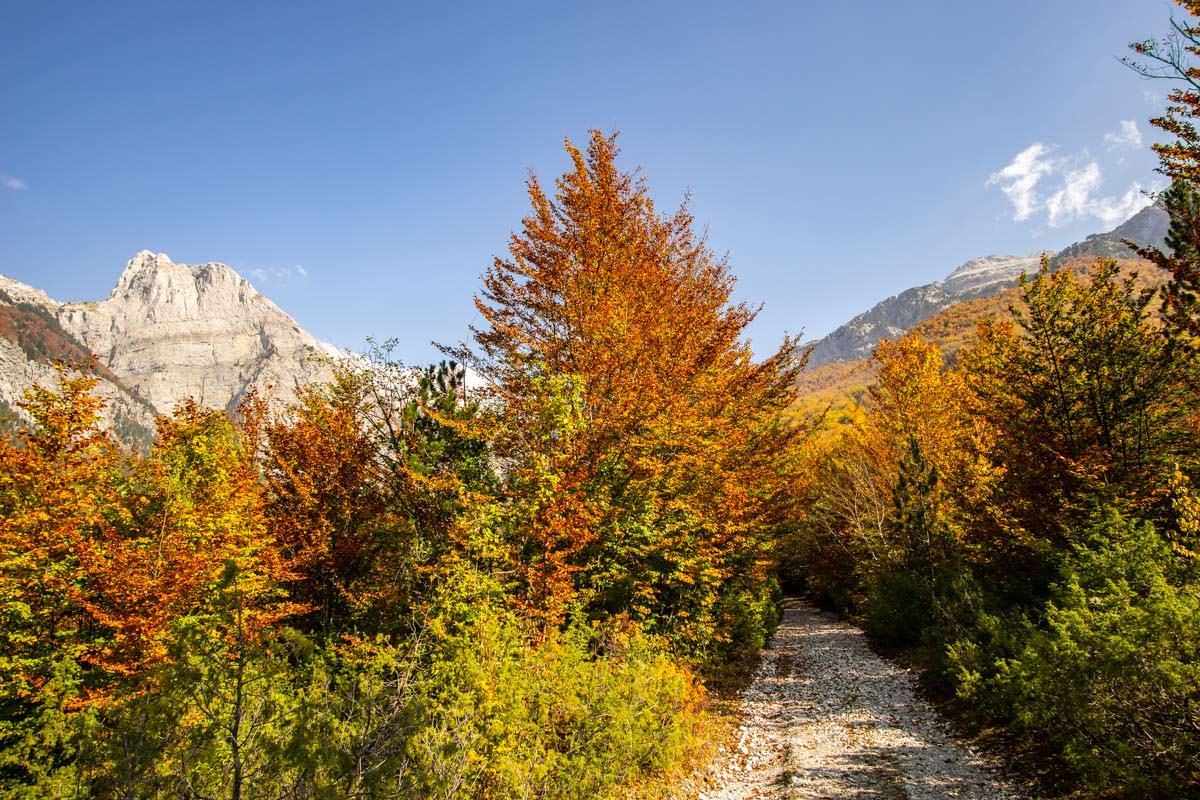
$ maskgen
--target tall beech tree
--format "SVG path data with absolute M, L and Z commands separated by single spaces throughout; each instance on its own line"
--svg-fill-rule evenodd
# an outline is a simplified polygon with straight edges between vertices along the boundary
M 619 170 L 617 139 L 593 130 L 585 152 L 566 142 L 573 168 L 557 180 L 551 196 L 534 176 L 527 181 L 531 210 L 510 242 L 508 258 L 496 258 L 475 301 L 484 325 L 473 330 L 476 347 L 449 349 L 489 380 L 491 401 L 505 423 L 496 445 L 521 512 L 514 524 L 514 552 L 528 609 L 555 625 L 574 607 L 654 622 L 681 642 L 702 651 L 729 638 L 770 569 L 774 531 L 787 522 L 793 446 L 802 431 L 783 422 L 782 413 L 795 398 L 795 344 L 787 340 L 773 356 L 757 364 L 743 335 L 757 311 L 730 299 L 735 280 L 726 261 L 716 257 L 696 233 L 686 204 L 670 215 L 659 214 L 640 175 Z

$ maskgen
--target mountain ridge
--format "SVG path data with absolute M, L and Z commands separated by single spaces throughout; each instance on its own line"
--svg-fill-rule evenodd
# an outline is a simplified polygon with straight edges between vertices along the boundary
M 854 419 L 875 379 L 875 365 L 869 352 L 861 358 L 811 364 L 798 376 L 799 396 L 792 412 L 801 417 L 820 420 L 820 436 L 831 436 Z M 1086 273 L 1097 257 L 1113 258 L 1128 273 L 1137 273 L 1139 284 L 1148 287 L 1160 286 L 1167 278 L 1166 274 L 1140 258 L 1120 241 L 1124 237 L 1146 245 L 1163 246 L 1162 241 L 1144 241 L 1165 235 L 1168 220 L 1162 211 L 1142 212 L 1111 231 L 1093 235 L 1064 249 L 1049 260 L 1051 269 L 1070 269 L 1081 275 Z M 953 364 L 961 350 L 975 343 L 978 323 L 982 319 L 1008 319 L 1008 308 L 1021 303 L 1021 290 L 1015 281 L 995 291 L 955 303 L 917 323 L 903 333 L 915 332 L 925 341 L 937 345 L 948 363 Z
M 1161 208 L 1150 205 L 1110 231 L 1094 234 L 1057 252 L 1040 251 L 1027 256 L 985 256 L 973 259 L 957 267 L 941 280 L 907 289 L 881 301 L 837 328 L 825 337 L 803 344 L 801 348 L 812 348 L 807 367 L 812 368 L 835 362 L 849 362 L 869 357 L 880 340 L 897 338 L 938 313 L 959 303 L 988 297 L 1017 285 L 1021 272 L 1035 272 L 1045 255 L 1053 271 L 1072 259 L 1102 257 L 1122 259 L 1133 257 L 1133 253 L 1121 240 L 1128 239 L 1142 245 L 1161 246 L 1169 225 L 1169 218 Z
M 6 368 L 0 379 L 0 400 L 11 408 L 29 384 L 54 378 L 50 362 L 62 358 L 73 363 L 95 355 L 97 376 L 103 384 L 101 392 L 123 408 L 142 407 L 139 424 L 152 426 L 154 414 L 169 414 L 177 402 L 193 396 L 204 404 L 232 409 L 253 389 L 260 390 L 280 406 L 292 400 L 299 385 L 329 377 L 328 349 L 232 268 L 219 262 L 176 264 L 165 254 L 142 250 L 126 264 L 106 300 L 59 302 L 40 289 L 0 275 L 0 323 L 0 361 Z

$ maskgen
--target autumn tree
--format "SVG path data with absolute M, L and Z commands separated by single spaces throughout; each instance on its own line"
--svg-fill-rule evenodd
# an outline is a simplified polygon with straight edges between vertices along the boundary
M 872 357 L 877 378 L 851 424 L 816 459 L 804 521 L 792 553 L 806 587 L 845 607 L 855 595 L 870 598 L 871 621 L 876 632 L 895 640 L 915 641 L 936 610 L 948 569 L 962 560 L 969 542 L 970 517 L 986 499 L 994 477 L 984 454 L 992 434 L 989 425 L 972 414 L 972 393 L 961 373 L 947 368 L 939 348 L 913 332 L 896 341 L 882 341 Z
M 486 510 L 497 489 L 492 454 L 493 423 L 481 412 L 480 400 L 468 390 L 466 368 L 451 360 L 413 370 L 393 361 L 384 352 L 375 352 L 366 371 L 373 398 L 368 419 L 383 469 L 387 476 L 389 501 L 420 553 L 415 553 L 414 569 L 432 579 L 443 569 L 434 562 L 463 556 L 471 547 L 471 515 Z
M 266 626 L 294 611 L 294 606 L 278 604 L 277 584 L 291 574 L 290 565 L 267 533 L 258 476 L 250 455 L 226 414 L 185 400 L 171 416 L 158 419 L 156 440 L 149 458 L 130 465 L 123 481 L 124 513 L 104 536 L 90 540 L 80 551 L 91 578 L 92 594 L 81 601 L 97 623 L 112 632 L 112 641 L 91 658 L 112 671 L 136 673 L 165 658 L 172 623 L 201 604 L 231 562 L 255 578 L 257 627 Z
M 213 600 L 225 572 L 234 567 L 242 577 L 242 628 L 253 636 L 295 611 L 278 590 L 290 574 L 286 560 L 272 543 L 264 526 L 257 472 L 231 423 L 222 413 L 184 402 L 172 417 L 159 419 L 157 443 L 148 459 L 126 458 L 98 424 L 103 402 L 91 394 L 96 379 L 63 371 L 57 390 L 34 386 L 23 406 L 34 422 L 16 443 L 0 442 L 0 608 L 3 614 L 4 655 L 0 665 L 4 714 L 0 729 L 9 777 L 48 793 L 57 779 L 88 783 L 91 772 L 104 769 L 106 748 L 114 735 L 112 720 L 128 718 L 123 709 L 156 690 L 158 669 L 168 662 L 179 621 Z M 30 758 L 27 749 L 53 740 L 55 758 Z
M 259 397 L 249 397 L 242 410 L 244 425 L 261 434 L 258 455 L 267 497 L 264 511 L 273 539 L 293 561 L 297 579 L 289 587 L 292 597 L 310 607 L 311 627 L 328 632 L 336 624 L 346 624 L 387 593 L 369 582 L 376 558 L 386 546 L 386 505 L 376 469 L 376 451 L 365 424 L 370 390 L 355 372 L 339 368 L 329 384 L 301 388 L 288 414 L 273 419 Z
M 113 631 L 102 626 L 92 612 L 96 596 L 95 577 L 86 553 L 113 536 L 121 513 L 120 480 L 121 458 L 111 438 L 98 427 L 103 402 L 90 393 L 97 379 L 59 367 L 59 390 L 35 385 L 20 405 L 33 421 L 14 441 L 0 440 L 0 783 L 53 785 L 79 780 L 75 765 L 84 742 L 77 724 L 93 699 L 111 696 L 115 683 L 111 675 L 93 665 L 114 642 Z
M 1175 138 L 1173 142 L 1153 144 L 1153 149 L 1159 155 L 1162 172 L 1172 179 L 1194 184 L 1200 179 L 1200 135 L 1194 121 L 1200 117 L 1200 66 L 1195 62 L 1200 55 L 1200 3 L 1195 0 L 1175 0 L 1190 16 L 1185 20 L 1170 19 L 1170 34 L 1160 39 L 1148 39 L 1132 43 L 1130 48 L 1136 56 L 1124 59 L 1124 63 L 1144 77 L 1165 80 L 1178 84 L 1168 95 L 1168 105 L 1164 114 L 1151 120 L 1152 124 Z
M 843 539 L 857 558 L 886 559 L 901 545 L 893 539 L 894 497 L 906 461 L 917 447 L 920 461 L 936 475 L 937 501 L 931 512 L 939 517 L 960 518 L 981 500 L 990 476 L 980 456 L 990 437 L 990 429 L 970 414 L 971 392 L 961 374 L 946 367 L 940 350 L 914 333 L 895 341 L 882 341 L 872 357 L 877 376 L 856 419 L 819 461 L 815 503 L 808 513 L 809 523 L 818 522 L 828 535 Z
M 484 325 L 474 330 L 475 346 L 451 350 L 485 377 L 504 425 L 496 446 L 522 514 L 515 526 L 527 608 L 554 624 L 579 602 L 593 613 L 624 613 L 661 622 L 695 644 L 728 635 L 739 612 L 733 608 L 760 585 L 770 566 L 772 531 L 787 521 L 791 448 L 799 434 L 779 417 L 795 396 L 793 348 L 789 341 L 767 360 L 757 363 L 742 336 L 756 311 L 731 301 L 734 279 L 726 262 L 714 256 L 694 230 L 686 205 L 668 216 L 658 213 L 642 177 L 619 170 L 616 137 L 592 131 L 586 152 L 566 143 L 573 168 L 557 180 L 553 196 L 532 176 L 527 185 L 532 210 L 510 242 L 508 257 L 494 260 L 475 303 Z
M 1168 105 L 1163 115 L 1151 119 L 1151 123 L 1172 137 L 1172 141 L 1152 145 L 1160 160 L 1159 170 L 1171 180 L 1171 187 L 1157 198 L 1172 219 L 1164 249 L 1126 242 L 1140 255 L 1167 272 L 1172 277 L 1163 290 L 1164 312 L 1169 331 L 1176 334 L 1176 342 L 1186 351 L 1194 351 L 1196 339 L 1200 334 L 1200 194 L 1196 191 L 1200 180 L 1200 134 L 1195 126 L 1200 113 L 1200 20 L 1200 3 L 1195 0 L 1176 0 L 1190 16 L 1186 20 L 1170 19 L 1170 34 L 1160 39 L 1150 39 L 1130 44 L 1135 56 L 1124 60 L 1126 64 L 1145 77 L 1176 83 L 1168 96 Z
M 978 412 L 996 425 L 997 437 L 990 454 L 1003 473 L 996 487 L 1002 504 L 993 509 L 994 542 L 1012 547 L 1002 569 L 1016 572 L 1051 568 L 1073 534 L 1099 504 L 1109 505 L 1146 518 L 1161 519 L 1168 515 L 1169 483 L 1175 464 L 1188 460 L 1187 405 L 1179 390 L 1184 382 L 1184 363 L 1173 357 L 1169 344 L 1153 320 L 1153 289 L 1140 289 L 1134 277 L 1122 277 L 1116 263 L 1101 259 L 1084 280 L 1067 270 L 1051 273 L 1045 265 L 1037 275 L 1022 282 L 1023 306 L 1012 310 L 1013 320 L 981 324 L 979 344 L 961 358 L 963 372 L 980 401 Z
M 878 367 L 876 383 L 870 390 L 869 414 L 863 425 L 863 436 L 876 441 L 874 447 L 886 450 L 890 465 L 898 465 L 911 455 L 913 443 L 919 448 L 920 456 L 939 477 L 937 482 L 945 496 L 938 510 L 939 514 L 962 516 L 983 501 L 991 475 L 981 456 L 995 435 L 986 421 L 972 414 L 972 390 L 961 371 L 948 369 L 939 347 L 922 340 L 919 334 L 911 333 L 899 340 L 881 342 L 873 357 Z

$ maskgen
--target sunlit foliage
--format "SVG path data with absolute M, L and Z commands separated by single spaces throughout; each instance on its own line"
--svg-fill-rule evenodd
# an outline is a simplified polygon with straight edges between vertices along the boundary
M 759 598 L 772 569 L 772 540 L 788 519 L 795 443 L 804 429 L 787 423 L 783 414 L 795 398 L 796 363 L 790 341 L 764 362 L 755 362 L 743 334 L 755 311 L 732 301 L 733 275 L 694 232 L 687 207 L 660 216 L 641 177 L 618 169 L 616 139 L 593 131 L 585 153 L 568 143 L 573 168 L 557 180 L 553 196 L 533 177 L 528 184 L 531 211 L 511 241 L 508 258 L 495 260 L 476 305 L 484 324 L 475 332 L 475 347 L 453 350 L 487 379 L 502 422 L 497 454 L 508 461 L 507 488 L 519 510 L 517 559 L 527 611 L 557 626 L 577 607 L 588 615 L 626 615 L 666 634 L 697 656 L 761 642 L 764 628 Z

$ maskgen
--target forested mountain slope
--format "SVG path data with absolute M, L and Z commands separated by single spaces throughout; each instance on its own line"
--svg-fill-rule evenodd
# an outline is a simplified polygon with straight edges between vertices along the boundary
M 916 331 L 925 340 L 937 345 L 950 362 L 960 350 L 974 341 L 977 325 L 983 319 L 1007 319 L 1009 308 L 1020 301 L 1019 275 L 1010 280 L 991 284 L 989 292 L 955 302 L 906 327 L 891 325 L 892 335 L 872 339 L 869 348 L 857 343 L 855 352 L 866 351 L 856 358 L 810 362 L 808 368 L 800 374 L 801 399 L 797 409 L 808 415 L 828 410 L 824 427 L 832 429 L 849 422 L 856 402 L 862 399 L 875 377 L 870 353 L 882 338 L 896 338 L 910 330 Z M 1081 274 L 1099 257 L 1114 258 L 1126 271 L 1138 273 L 1139 280 L 1147 285 L 1160 285 L 1166 277 L 1152 265 L 1136 257 L 1121 240 L 1127 239 L 1144 244 L 1161 246 L 1169 219 L 1158 207 L 1148 207 L 1110 232 L 1092 235 L 1048 258 L 1051 271 L 1067 268 Z M 895 308 L 895 298 L 891 298 L 855 320 Z M 1034 261 L 1028 273 L 1036 272 L 1039 261 Z M 814 345 L 814 356 L 821 351 L 822 343 Z
M 1081 258 L 1088 260 L 1101 256 L 1127 260 L 1132 254 L 1122 240 L 1127 239 L 1145 245 L 1160 245 L 1166 233 L 1169 218 L 1160 208 L 1149 206 L 1112 231 L 1094 234 L 1058 253 L 1040 252 L 1023 257 L 1011 256 L 986 256 L 967 262 L 939 281 L 911 288 L 882 301 L 838 328 L 827 336 L 811 343 L 810 370 L 835 362 L 850 362 L 868 358 L 880 339 L 894 339 L 945 310 L 964 303 L 988 299 L 1015 287 L 1021 274 L 1036 272 L 1043 255 L 1050 257 L 1052 270 Z M 829 374 L 840 373 L 845 370 L 832 370 Z

